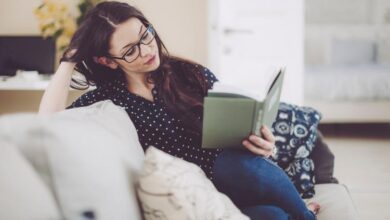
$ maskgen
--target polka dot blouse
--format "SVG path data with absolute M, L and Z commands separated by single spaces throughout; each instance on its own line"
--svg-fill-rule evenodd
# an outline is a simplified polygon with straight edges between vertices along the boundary
M 222 150 L 220 149 L 201 149 L 201 136 L 188 131 L 188 130 L 179 118 L 170 113 L 156 88 L 152 88 L 153 102 L 133 93 L 129 92 L 127 88 L 127 84 L 124 79 L 118 78 L 110 82 L 84 94 L 74 102 L 68 108 L 87 106 L 99 101 L 110 99 L 117 105 L 124 107 L 135 126 L 139 137 L 140 142 L 144 150 L 150 146 L 153 146 L 165 152 L 188 161 L 196 164 L 201 167 L 208 177 L 212 179 L 212 168 L 216 158 Z M 196 69 L 199 74 L 204 74 L 210 89 L 217 78 L 207 68 L 187 63 L 177 61 L 172 63 L 172 69 L 176 69 L 174 65 L 190 65 L 190 68 Z M 197 116 L 200 121 L 202 116 L 200 111 Z

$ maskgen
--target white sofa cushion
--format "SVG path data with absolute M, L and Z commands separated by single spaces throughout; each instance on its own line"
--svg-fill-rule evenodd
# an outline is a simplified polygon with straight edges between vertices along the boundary
M 23 114 L 4 116 L 0 119 L 0 133 L 3 138 L 9 139 L 19 147 L 34 164 L 54 192 L 66 219 L 78 219 L 84 212 L 93 212 L 97 219 L 140 219 L 139 211 L 134 190 L 131 186 L 135 178 L 132 174 L 137 173 L 142 166 L 144 154 L 139 142 L 135 128 L 124 109 L 115 105 L 110 101 L 102 101 L 86 107 L 71 109 L 46 117 L 40 117 L 30 114 Z
M 352 200 L 348 190 L 344 185 L 340 184 L 316 184 L 315 189 L 316 193 L 314 197 L 305 201 L 308 202 L 314 201 L 320 204 L 321 208 L 317 216 L 317 220 L 357 220 L 358 216 L 357 211 Z
M 200 220 L 233 219 L 235 220 L 250 219 L 238 210 L 227 196 L 217 191 L 212 183 L 198 166 L 167 154 L 151 146 L 146 152 L 145 162 L 144 167 L 139 179 L 139 183 L 137 190 L 144 213 L 145 220 L 158 219 L 181 220 Z
M 17 147 L 5 140 L 0 140 L 0 219 L 9 220 L 22 220 L 26 219 L 33 220 L 52 220 L 61 219 L 59 210 L 51 193 L 49 188 L 44 183 L 29 163 L 20 153 Z

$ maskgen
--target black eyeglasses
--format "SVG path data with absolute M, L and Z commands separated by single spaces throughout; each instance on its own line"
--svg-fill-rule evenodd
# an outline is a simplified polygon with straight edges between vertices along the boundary
M 156 34 L 154 29 L 152 25 L 149 25 L 143 34 L 142 34 L 140 39 L 136 44 L 131 47 L 124 53 L 122 57 L 109 56 L 111 57 L 109 58 L 120 59 L 130 63 L 134 61 L 139 57 L 141 49 L 140 46 L 141 44 L 145 45 L 149 45 L 154 39 Z

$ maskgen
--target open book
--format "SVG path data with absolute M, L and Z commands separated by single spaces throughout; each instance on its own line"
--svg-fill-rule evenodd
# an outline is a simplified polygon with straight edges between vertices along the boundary
M 285 68 L 277 68 L 274 72 L 264 92 L 257 94 L 251 94 L 241 89 L 236 88 L 233 86 L 227 85 L 217 82 L 214 84 L 213 89 L 209 90 L 204 102 L 202 141 L 202 148 L 242 148 L 242 141 L 251 134 L 254 134 L 261 137 L 260 129 L 263 124 L 271 129 L 272 124 L 276 117 L 278 110 L 284 76 Z

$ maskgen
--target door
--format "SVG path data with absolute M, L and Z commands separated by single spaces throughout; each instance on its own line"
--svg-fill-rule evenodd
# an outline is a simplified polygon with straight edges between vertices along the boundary
M 248 89 L 255 93 L 263 90 L 268 83 L 269 76 L 266 74 L 270 67 L 282 65 L 286 67 L 285 83 L 283 88 L 281 101 L 297 104 L 303 104 L 303 59 L 304 15 L 303 0 L 239 0 L 209 0 L 209 65 L 220 80 L 229 83 L 233 83 L 243 88 Z

